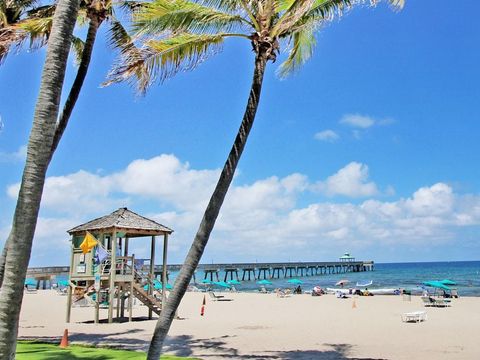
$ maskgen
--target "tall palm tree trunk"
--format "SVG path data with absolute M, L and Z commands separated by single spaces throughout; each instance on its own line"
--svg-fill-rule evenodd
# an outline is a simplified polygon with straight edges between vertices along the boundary
M 89 26 L 81 60 L 77 72 L 76 77 L 73 83 L 57 124 L 50 155 L 52 157 L 67 126 L 72 112 L 78 98 L 86 76 L 88 71 L 89 66 L 97 33 L 102 21 L 99 17 L 94 15 L 90 19 Z
M 56 127 L 50 154 L 50 162 L 56 149 L 67 126 L 72 112 L 78 98 L 85 79 L 87 74 L 96 37 L 99 28 L 102 22 L 97 16 L 93 16 L 90 20 L 86 39 L 81 59 L 77 73 L 64 106 Z M 5 261 L 8 251 L 8 250 L 10 236 L 5 243 L 0 259 L 0 288 L 2 287 L 5 269 Z
M 257 54 L 255 61 L 255 67 L 251 89 L 245 113 L 240 127 L 231 150 L 228 157 L 214 191 L 208 204 L 196 235 L 179 273 L 176 279 L 174 288 L 170 294 L 166 303 L 167 304 L 163 304 L 161 313 L 156 325 L 150 345 L 147 360 L 159 360 L 165 338 L 169 330 L 177 309 L 186 291 L 195 270 L 198 265 L 215 224 L 218 215 L 230 185 L 254 121 L 259 102 L 265 68 L 266 68 L 267 58 L 264 54 Z
M 14 359 L 19 316 L 23 297 L 24 282 L 28 265 L 46 173 L 50 158 L 50 151 L 52 146 L 66 66 L 74 26 L 78 9 L 79 0 L 60 0 L 55 12 L 51 35 L 49 40 L 46 58 L 29 141 L 25 166 L 11 230 L 8 240 L 9 245 L 5 265 L 5 272 L 3 285 L 0 291 L 0 359 Z

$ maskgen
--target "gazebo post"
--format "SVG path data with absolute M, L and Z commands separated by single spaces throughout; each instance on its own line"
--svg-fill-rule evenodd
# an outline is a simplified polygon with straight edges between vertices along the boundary
M 167 258 L 168 238 L 168 234 L 164 233 L 163 255 L 162 274 L 162 310 L 166 302 L 166 294 L 167 274 Z
M 99 303 L 100 291 L 101 285 L 99 289 L 96 289 L 96 293 L 95 310 L 95 316 L 94 323 L 97 324 L 99 323 L 99 309 L 100 301 Z M 100 285 L 101 283 L 101 281 L 100 280 Z
M 110 288 L 109 297 L 108 320 L 109 323 L 112 323 L 113 319 L 113 307 L 115 288 L 116 260 L 116 229 L 114 226 L 111 241 L 111 262 L 109 282 L 109 290 Z
M 153 294 L 153 288 L 151 285 L 152 284 L 154 283 L 153 278 L 154 280 L 154 271 L 155 251 L 155 236 L 151 236 L 151 250 L 150 267 L 150 271 L 149 275 L 151 280 L 151 284 L 150 285 L 148 290 L 148 294 L 151 295 Z M 148 317 L 150 319 L 152 319 L 152 313 L 153 315 L 152 309 L 149 308 Z
M 67 303 L 66 322 L 69 323 L 70 321 L 71 314 L 72 298 L 72 288 L 70 284 L 72 272 L 73 272 L 74 256 L 74 241 L 73 243 L 74 236 L 72 236 L 71 247 L 71 258 L 69 274 L 69 280 L 68 278 L 69 284 L 67 290 Z
M 126 235 L 125 239 L 124 252 L 124 256 L 128 256 L 128 251 L 129 239 Z
M 116 316 L 117 320 L 119 318 L 121 314 L 120 315 L 121 305 L 121 298 L 123 290 L 123 288 L 121 284 L 120 286 L 119 284 L 117 293 L 116 308 Z
M 125 315 L 125 302 L 126 300 L 122 293 L 121 306 L 121 317 L 123 318 Z M 125 234 L 124 249 L 124 257 L 127 257 L 128 255 L 128 247 L 129 239 Z M 124 293 L 125 289 L 122 285 L 122 289 Z M 133 266 L 134 266 L 133 262 L 132 265 Z M 133 272 L 133 269 L 132 270 Z
M 129 290 L 128 310 L 129 314 L 129 322 L 133 321 L 132 320 L 132 316 L 133 298 L 133 288 L 134 278 L 133 276 L 131 282 L 130 280 L 129 288 L 130 292 Z M 134 267 L 135 262 L 135 258 L 133 254 L 132 256 L 132 266 Z M 134 269 L 131 270 L 134 271 Z M 128 244 L 128 241 L 127 242 Z

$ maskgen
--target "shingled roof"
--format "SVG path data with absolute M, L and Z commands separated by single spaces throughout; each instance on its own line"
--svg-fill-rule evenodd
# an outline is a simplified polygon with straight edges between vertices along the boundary
M 137 214 L 125 207 L 117 210 L 108 215 L 92 220 L 68 230 L 69 235 L 76 235 L 84 233 L 87 231 L 94 232 L 103 231 L 107 232 L 115 227 L 119 231 L 125 232 L 127 237 L 142 236 L 167 234 L 171 234 L 173 230 L 152 220 Z

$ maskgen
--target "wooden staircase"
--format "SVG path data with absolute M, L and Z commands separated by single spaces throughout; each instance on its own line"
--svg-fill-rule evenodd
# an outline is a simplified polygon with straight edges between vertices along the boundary
M 162 308 L 162 304 L 160 300 L 156 299 L 153 295 L 148 294 L 144 289 L 143 281 L 137 281 L 140 280 L 136 277 L 135 281 L 133 284 L 133 295 L 138 299 L 145 305 L 159 316 Z M 136 275 L 138 276 L 138 272 Z
M 134 279 L 132 292 L 134 296 L 150 309 L 159 316 L 162 308 L 162 302 L 144 290 L 144 286 L 148 284 L 149 286 L 153 288 L 154 284 L 151 278 L 146 274 L 140 272 L 135 269 L 133 265 L 127 266 L 122 270 L 129 270 L 131 275 L 133 272 L 133 277 Z M 103 274 L 110 274 L 111 270 L 110 252 L 105 249 L 110 256 L 102 263 L 100 272 Z M 117 270 L 118 272 L 118 267 L 115 267 Z

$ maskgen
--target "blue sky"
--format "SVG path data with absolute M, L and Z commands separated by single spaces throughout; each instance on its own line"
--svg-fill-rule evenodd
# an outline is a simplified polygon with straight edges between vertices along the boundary
M 269 64 L 257 118 L 235 180 L 205 254 L 203 262 L 244 261 L 332 260 L 348 250 L 358 258 L 386 262 L 450 260 L 478 260 L 480 220 L 480 152 L 478 147 L 480 82 L 480 29 L 476 18 L 480 5 L 475 1 L 445 2 L 409 0 L 402 12 L 394 12 L 383 2 L 375 8 L 359 7 L 319 31 L 315 55 L 299 72 L 282 81 L 274 74 L 278 64 Z M 70 123 L 49 170 L 39 224 L 35 238 L 31 265 L 65 264 L 69 263 L 67 229 L 125 205 L 174 229 L 170 254 L 171 262 L 181 262 L 196 231 L 202 213 L 237 130 L 248 94 L 254 58 L 247 41 L 228 39 L 222 52 L 200 65 L 194 72 L 181 73 L 161 86 L 153 86 L 145 97 L 136 96 L 128 85 L 100 86 L 115 57 L 101 35 L 95 48 L 90 71 Z M 0 243 L 7 237 L 15 205 L 16 189 L 23 169 L 24 149 L 27 144 L 45 51 L 10 55 L 0 69 L 0 113 L 4 126 L 0 134 Z M 135 250 L 139 255 L 146 253 L 147 241 L 139 241 Z M 70 85 L 76 69 L 70 61 L 66 82 Z M 51 255 L 52 245 L 59 251 Z

